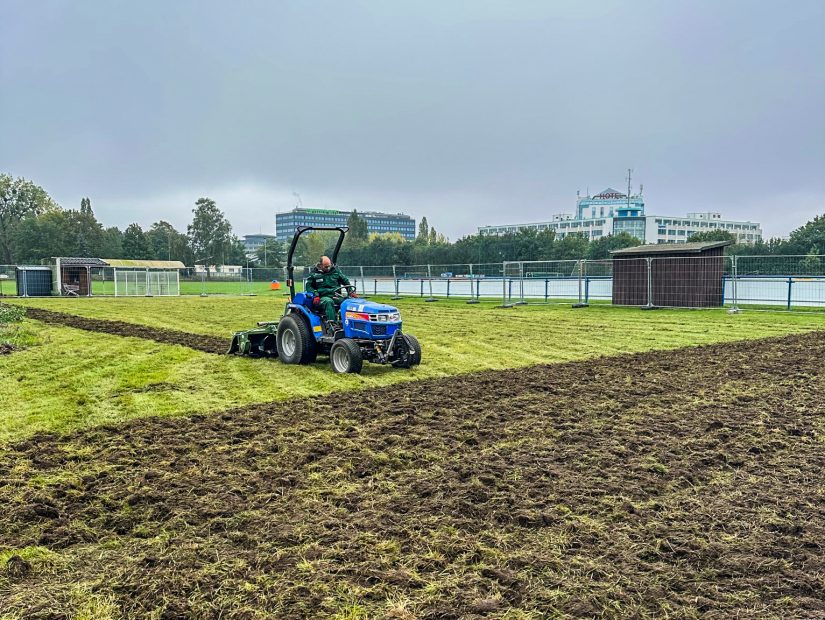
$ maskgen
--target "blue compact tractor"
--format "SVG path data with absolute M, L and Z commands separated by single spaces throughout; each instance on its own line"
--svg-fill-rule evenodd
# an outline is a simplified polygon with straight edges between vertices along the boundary
M 289 297 L 284 314 L 279 321 L 259 322 L 257 328 L 234 333 L 229 353 L 263 357 L 278 357 L 286 364 L 308 364 L 314 362 L 318 355 L 328 355 L 334 371 L 340 373 L 359 373 L 365 360 L 373 363 L 388 364 L 398 368 L 411 368 L 421 362 L 421 349 L 416 337 L 402 332 L 402 323 L 399 311 L 393 306 L 372 302 L 352 296 L 355 292 L 355 286 L 341 286 L 335 295 L 339 321 L 327 322 L 313 303 L 313 298 L 303 292 L 295 292 L 293 256 L 301 234 L 315 231 L 337 231 L 339 235 L 331 260 L 335 264 L 348 227 L 298 227 L 287 254 L 287 284 L 289 288 Z

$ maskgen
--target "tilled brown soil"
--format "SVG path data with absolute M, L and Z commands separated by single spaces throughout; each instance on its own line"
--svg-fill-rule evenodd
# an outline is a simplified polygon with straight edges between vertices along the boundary
M 40 435 L 0 452 L 0 550 L 40 545 L 57 553 L 44 560 L 14 558 L 0 575 L 0 610 L 29 618 L 67 618 L 82 605 L 108 605 L 113 617 L 142 618 L 589 618 L 825 618 L 825 336 L 813 334 L 426 381 L 396 387 L 248 407 L 214 415 L 145 420 L 63 436 Z
M 88 318 L 66 313 L 51 311 L 38 308 L 26 307 L 26 317 L 52 324 L 57 324 L 89 331 L 147 339 L 161 343 L 185 346 L 200 351 L 217 354 L 225 354 L 229 347 L 229 340 L 214 336 L 195 334 L 175 330 L 159 328 L 119 321 L 95 319 Z
M 6 343 L 0 342 L 0 355 L 5 355 L 10 354 L 18 349 L 12 343 Z

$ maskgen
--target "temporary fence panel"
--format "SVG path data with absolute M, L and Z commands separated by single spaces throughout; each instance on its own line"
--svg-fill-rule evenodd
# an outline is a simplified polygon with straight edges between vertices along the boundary
M 825 309 L 825 255 L 778 256 L 639 257 L 602 260 L 510 261 L 500 263 L 361 266 L 341 266 L 342 270 L 363 294 L 396 297 L 479 299 L 498 299 L 505 305 L 525 303 L 607 303 L 645 307 L 746 307 L 752 309 Z M 199 295 L 287 295 L 285 268 L 245 268 L 239 273 L 195 273 L 192 269 L 172 270 L 147 270 L 104 267 L 91 267 L 89 273 L 92 296 Z M 0 295 L 13 296 L 18 294 L 16 265 L 0 266 Z M 310 267 L 295 267 L 295 286 L 300 290 Z
M 17 285 L 17 265 L 0 265 L 0 296 L 16 296 L 18 288 Z
M 584 289 L 584 261 L 576 260 L 558 260 L 554 261 L 508 261 L 503 264 L 504 278 L 501 295 L 504 305 L 531 303 L 574 303 L 583 301 Z
M 114 296 L 176 296 L 180 294 L 179 272 L 175 270 L 140 270 L 115 268 L 113 276 L 114 282 Z
M 592 303 L 603 303 L 612 301 L 613 287 L 613 260 L 587 260 L 582 262 L 583 289 L 581 303 L 589 304 Z
M 796 308 L 814 308 L 825 307 L 825 255 L 801 255 L 797 256 L 734 256 L 736 292 L 736 302 L 740 305 L 754 307 L 779 308 L 789 310 Z
M 651 257 L 649 261 L 649 280 L 651 288 L 649 304 L 656 307 L 701 308 L 720 308 L 725 306 L 725 281 L 732 273 L 730 256 L 708 256 Z

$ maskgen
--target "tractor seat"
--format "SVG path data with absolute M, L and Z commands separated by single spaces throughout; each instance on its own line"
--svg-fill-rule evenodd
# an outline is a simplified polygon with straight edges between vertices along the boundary
M 319 310 L 313 306 L 313 297 L 303 292 L 301 292 L 296 294 L 295 299 L 294 297 L 293 302 L 298 303 L 307 309 L 311 312 L 315 314 L 319 314 Z

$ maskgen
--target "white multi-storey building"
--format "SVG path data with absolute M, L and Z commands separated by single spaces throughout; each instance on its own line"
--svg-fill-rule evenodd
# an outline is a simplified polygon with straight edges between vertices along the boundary
M 645 214 L 645 204 L 641 193 L 630 196 L 609 188 L 594 196 L 578 197 L 576 214 L 554 214 L 549 221 L 510 225 L 486 226 L 479 228 L 479 233 L 496 235 L 514 232 L 524 228 L 539 230 L 554 230 L 558 239 L 573 234 L 583 235 L 592 240 L 608 235 L 626 232 L 636 237 L 643 243 L 685 243 L 691 234 L 716 230 L 723 230 L 734 235 L 739 243 L 753 244 L 762 239 L 762 231 L 759 223 L 749 221 L 725 220 L 718 212 L 701 212 L 689 213 L 684 217 L 649 215 Z

